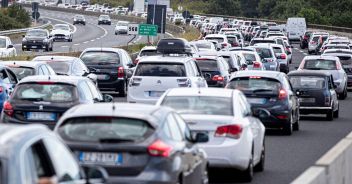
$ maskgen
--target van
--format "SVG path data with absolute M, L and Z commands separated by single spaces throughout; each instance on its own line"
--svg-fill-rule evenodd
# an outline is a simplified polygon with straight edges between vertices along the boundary
M 289 40 L 300 40 L 301 36 L 304 36 L 304 32 L 305 33 L 307 28 L 306 26 L 306 22 L 305 18 L 293 17 L 292 18 L 288 18 L 286 25 L 286 29 L 287 35 Z

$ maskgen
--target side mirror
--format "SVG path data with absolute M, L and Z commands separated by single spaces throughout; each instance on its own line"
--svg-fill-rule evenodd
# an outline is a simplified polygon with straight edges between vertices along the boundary
M 25 36 L 26 35 L 22 35 L 23 39 Z
M 261 108 L 257 108 L 259 109 L 254 109 L 253 112 L 253 116 L 258 118 L 261 119 L 265 119 L 270 117 L 271 115 L 271 114 L 268 110 Z
M 193 142 L 196 143 L 204 143 L 209 141 L 209 137 L 207 133 L 203 132 L 199 132 L 195 134 L 192 135 L 194 135 L 193 138 Z
M 112 102 L 113 101 L 113 97 L 112 96 L 107 94 L 103 94 L 103 101 L 106 102 Z
M 8 45 L 7 49 L 8 48 L 13 48 L 15 46 L 11 45 Z
M 89 73 L 90 74 L 87 73 L 85 74 L 88 74 L 87 77 L 88 78 L 94 82 L 98 81 L 97 80 L 97 75 L 92 73 Z
M 246 64 L 242 64 L 241 67 L 243 69 L 247 68 L 249 66 Z
M 83 166 L 83 170 L 86 177 L 86 184 L 92 184 L 96 183 L 97 184 L 106 183 L 106 182 L 108 178 L 109 177 L 107 171 L 102 167 L 92 166 Z

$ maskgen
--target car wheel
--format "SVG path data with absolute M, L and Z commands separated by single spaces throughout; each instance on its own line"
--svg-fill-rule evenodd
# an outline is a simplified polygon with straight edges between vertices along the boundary
M 339 105 L 337 109 L 337 110 L 333 112 L 333 118 L 338 118 L 339 116 Z
M 262 172 L 264 171 L 265 161 L 265 144 L 263 144 L 263 146 L 260 158 L 260 162 L 255 166 L 254 170 L 258 172 Z
M 243 178 L 245 181 L 246 182 L 251 182 L 253 178 L 254 173 L 253 158 L 253 151 L 251 157 L 249 161 L 248 167 L 243 173 Z
M 126 97 L 127 93 L 127 86 L 125 82 L 123 86 L 121 90 L 120 88 L 118 92 L 119 93 L 118 96 L 121 97 Z
M 304 49 L 304 47 L 301 41 L 300 46 L 301 47 L 299 48 Z
M 115 34 L 116 35 L 118 35 L 116 31 Z
M 284 125 L 283 129 L 283 133 L 286 135 L 291 135 L 293 131 L 293 125 L 292 120 L 293 122 L 293 117 L 291 113 L 290 119 L 288 123 Z
M 295 131 L 299 131 L 300 127 L 299 123 L 300 117 L 299 110 L 297 113 L 297 119 L 295 123 L 294 121 L 293 127 L 294 132 Z
M 333 107 L 332 109 L 327 111 L 326 116 L 326 117 L 328 121 L 332 121 L 333 119 L 333 113 L 334 115 L 333 111 Z

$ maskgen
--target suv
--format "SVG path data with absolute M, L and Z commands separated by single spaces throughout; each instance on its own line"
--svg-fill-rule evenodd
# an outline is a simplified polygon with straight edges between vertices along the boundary
M 81 53 L 80 58 L 86 65 L 91 71 L 97 75 L 98 85 L 99 89 L 105 91 L 117 91 L 121 97 L 125 97 L 127 93 L 127 87 L 129 78 L 132 76 L 133 71 L 132 69 L 133 65 L 132 60 L 129 55 L 126 51 L 122 49 L 112 48 L 87 48 Z
M 100 15 L 98 19 L 98 25 L 104 24 L 109 25 L 111 25 L 111 20 L 109 15 Z
M 196 61 L 202 73 L 206 80 L 209 87 L 219 87 L 224 88 L 229 80 L 230 76 L 230 68 L 227 62 L 221 57 L 203 57 L 201 58 L 196 58 Z
M 197 64 L 191 56 L 191 48 L 188 42 L 182 39 L 163 39 L 159 41 L 157 48 L 158 51 L 164 55 L 144 57 L 140 60 L 136 68 L 132 77 L 129 82 L 127 100 L 128 102 L 137 103 L 149 103 L 154 104 L 167 89 L 181 87 L 207 87 L 206 81 L 203 77 L 201 72 Z
M 22 43 L 22 50 L 24 51 L 28 51 L 31 49 L 42 49 L 46 51 L 53 51 L 53 37 L 51 36 L 50 35 L 48 30 L 42 29 L 32 29 L 28 31 L 27 31 L 26 35 L 23 36 Z

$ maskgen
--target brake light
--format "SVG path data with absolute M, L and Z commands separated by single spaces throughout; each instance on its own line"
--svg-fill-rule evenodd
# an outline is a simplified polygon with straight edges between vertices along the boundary
M 148 147 L 148 152 L 151 156 L 155 156 L 168 157 L 170 156 L 172 149 L 173 148 L 169 145 L 168 145 L 160 140 L 157 140 Z
M 3 91 L 3 87 L 1 85 L 0 87 L 0 93 L 4 92 Z
M 286 59 L 286 54 L 281 54 L 280 58 L 281 56 L 281 59 Z
M 288 116 L 286 115 L 280 115 L 276 116 L 277 118 L 282 120 L 287 119 L 288 119 Z
M 253 79 L 260 79 L 262 77 L 258 76 L 251 76 L 248 78 Z
M 215 81 L 224 81 L 224 77 L 217 75 L 216 75 L 212 77 L 212 80 Z
M 243 129 L 241 125 L 232 124 L 234 125 L 229 125 L 217 127 L 217 129 L 215 133 L 215 137 L 227 137 L 237 139 L 239 139 L 241 135 Z
M 124 69 L 121 65 L 119 68 L 118 66 L 118 75 L 117 73 L 118 77 L 119 78 L 124 78 Z
M 13 116 L 14 112 L 12 105 L 9 103 L 11 102 L 5 101 L 3 107 L 5 115 L 6 114 L 9 116 Z
M 336 66 L 337 70 L 341 70 L 342 66 L 341 68 L 341 63 L 340 62 L 336 62 Z
M 261 68 L 261 63 L 256 61 L 254 61 L 253 64 L 253 68 Z
M 279 90 L 279 95 L 278 99 L 281 100 L 285 100 L 286 99 L 288 95 L 286 90 L 282 89 Z

